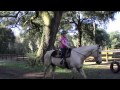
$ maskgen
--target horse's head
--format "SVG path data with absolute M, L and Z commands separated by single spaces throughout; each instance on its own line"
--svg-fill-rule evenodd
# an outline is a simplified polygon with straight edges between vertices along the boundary
M 102 58 L 101 54 L 102 48 L 99 44 L 96 49 L 92 55 L 95 59 L 97 64 L 101 64 L 102 62 Z

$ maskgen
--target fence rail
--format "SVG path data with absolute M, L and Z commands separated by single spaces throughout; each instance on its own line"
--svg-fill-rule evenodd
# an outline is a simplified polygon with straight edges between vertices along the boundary
M 106 62 L 108 62 L 108 60 L 120 60 L 120 49 L 115 49 L 111 50 L 108 50 L 102 51 L 102 58 L 106 59 Z M 104 56 L 105 54 L 105 58 Z
M 106 61 L 107 62 L 111 60 L 120 60 L 120 49 L 113 49 L 111 50 L 103 50 L 102 53 L 102 59 Z M 87 58 L 88 62 L 90 60 L 93 60 L 93 57 L 89 56 L 91 57 Z
M 111 50 L 103 50 L 102 53 L 102 59 L 106 61 L 107 62 L 110 60 L 120 60 L 120 49 L 113 49 Z M 4 59 L 8 60 L 6 59 L 14 60 L 12 59 L 17 60 L 25 60 L 28 59 L 26 60 L 30 59 L 27 57 L 23 54 L 24 55 L 10 54 L 0 54 L 0 59 Z M 90 60 L 93 60 L 93 57 L 89 57 L 88 59 L 87 57 L 88 61 Z
M 0 59 L 3 59 L 8 60 L 6 59 L 13 60 L 23 60 L 30 59 L 24 55 L 11 54 L 0 54 Z

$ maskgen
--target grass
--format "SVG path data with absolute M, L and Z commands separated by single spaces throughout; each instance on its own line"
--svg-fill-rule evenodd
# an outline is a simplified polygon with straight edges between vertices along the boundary
M 20 61 L 15 61 L 7 60 L 4 60 L 0 61 L 0 66 L 2 66 L 10 68 L 14 68 L 19 69 L 25 71 L 37 71 L 35 72 L 39 71 L 43 71 L 43 66 L 41 65 L 33 67 L 29 66 L 27 63 Z
M 18 61 L 6 60 L 0 60 L 0 74 L 0 78 L 12 78 L 15 73 L 23 72 L 28 73 L 28 72 L 31 73 L 38 73 L 43 72 L 43 66 L 41 65 L 33 67 L 30 66 L 26 63 L 22 61 Z M 89 80 L 90 79 L 120 79 L 120 72 L 115 74 L 111 72 L 109 67 L 110 65 L 110 63 L 105 63 L 98 65 L 95 64 L 95 62 L 91 62 L 91 63 L 86 62 L 83 68 Z M 58 79 L 71 79 L 72 74 L 70 70 L 64 69 L 60 69 L 62 68 L 57 67 L 55 74 L 55 78 Z M 83 79 L 83 77 L 78 73 L 75 74 L 76 78 L 77 79 Z M 9 71 L 6 69 L 17 69 L 15 70 L 19 72 Z M 5 67 L 5 68 L 2 73 L 2 69 L 1 67 Z M 39 76 L 41 74 L 38 74 L 38 78 Z M 8 71 L 5 71 L 6 70 Z M 16 76 L 17 78 L 17 75 Z
M 20 69 L 26 71 L 30 71 L 39 72 L 37 71 L 43 72 L 44 68 L 43 65 L 39 65 L 34 67 L 32 67 L 26 63 L 22 61 L 18 61 L 4 60 L 0 60 L 0 66 L 8 67 L 9 68 L 13 68 Z M 64 69 L 57 67 L 56 70 L 57 68 L 56 72 L 63 72 L 67 73 L 71 71 L 70 70 Z
M 118 73 L 112 73 L 110 70 L 110 62 L 108 63 L 104 63 L 99 65 L 95 64 L 94 65 L 94 61 L 92 64 L 85 64 L 83 68 L 86 74 L 88 79 L 120 79 L 120 72 Z M 56 72 L 56 77 L 54 78 L 61 79 L 66 79 L 67 76 L 67 79 L 71 79 L 72 74 L 69 70 L 67 71 L 66 69 L 67 72 L 62 71 L 64 72 L 57 72 L 56 70 L 57 74 Z M 76 78 L 77 79 L 83 79 L 83 77 L 78 73 L 75 74 Z

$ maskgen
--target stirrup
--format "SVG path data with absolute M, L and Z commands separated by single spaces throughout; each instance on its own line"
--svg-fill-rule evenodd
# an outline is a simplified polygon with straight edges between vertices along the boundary
M 61 65 L 64 64 L 64 59 L 62 57 L 62 61 L 60 63 Z

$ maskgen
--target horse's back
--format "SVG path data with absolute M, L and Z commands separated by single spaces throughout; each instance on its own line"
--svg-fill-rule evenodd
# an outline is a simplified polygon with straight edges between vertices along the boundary
M 53 57 L 57 58 L 61 58 L 62 53 L 61 50 L 54 50 L 51 55 Z M 66 58 L 70 57 L 71 53 L 72 48 L 71 50 L 71 48 L 67 48 L 65 55 Z

